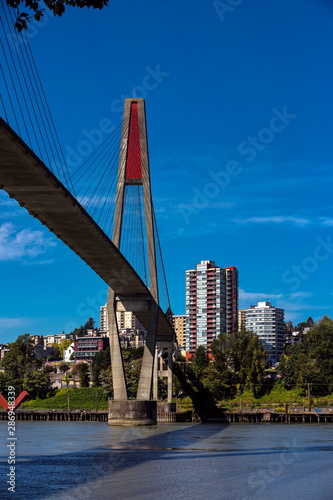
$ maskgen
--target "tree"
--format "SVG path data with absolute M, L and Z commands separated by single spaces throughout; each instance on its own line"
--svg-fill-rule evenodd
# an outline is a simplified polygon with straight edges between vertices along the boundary
M 74 367 L 73 372 L 78 374 L 79 375 L 80 383 L 80 387 L 89 387 L 89 383 L 90 379 L 89 374 L 89 365 L 83 362 L 78 364 Z
M 125 375 L 126 377 L 128 394 L 129 398 L 135 398 L 137 393 L 138 385 L 140 376 L 140 372 L 142 361 L 142 359 L 136 358 L 138 359 L 133 359 L 125 364 Z
M 45 369 L 43 370 L 35 370 L 28 372 L 24 375 L 23 389 L 27 391 L 32 398 L 42 398 L 47 396 L 49 390 L 50 378 L 50 374 L 49 370 Z
M 212 342 L 211 347 L 212 354 L 215 360 L 216 366 L 221 372 L 229 372 L 229 377 L 225 378 L 231 380 L 233 384 L 238 384 L 249 387 L 253 384 L 260 384 L 265 374 L 265 368 L 267 356 L 267 352 L 262 345 L 257 335 L 254 333 L 246 331 L 241 331 L 230 335 L 222 334 Z
M 60 354 L 60 348 L 59 350 L 60 345 L 55 342 L 51 344 L 51 346 L 53 349 L 53 351 L 51 355 L 47 356 L 47 359 L 52 360 L 57 360 L 61 357 Z
M 66 9 L 66 6 L 70 6 L 82 8 L 86 7 L 90 8 L 101 9 L 108 5 L 109 0 L 6 0 L 8 5 L 14 9 L 16 13 L 16 21 L 15 26 L 19 32 L 27 28 L 30 21 L 33 18 L 38 21 L 43 17 L 46 8 L 50 10 L 54 16 L 62 16 Z M 24 8 L 29 8 L 30 13 L 21 10 L 21 5 L 25 3 Z
M 34 367 L 34 348 L 30 334 L 25 334 L 18 337 L 18 339 L 14 342 L 9 344 L 9 352 L 6 353 L 0 364 L 4 371 L 4 374 L 7 385 L 12 385 L 19 391 L 22 387 L 23 381 L 25 373 L 32 370 Z
M 197 348 L 195 355 L 191 358 L 191 365 L 192 369 L 196 376 L 200 378 L 204 370 L 208 365 L 209 364 L 209 360 L 207 355 L 207 351 L 205 347 L 205 346 L 202 345 Z
M 310 328 L 314 326 L 315 324 L 315 323 L 312 317 L 310 317 L 312 316 L 308 317 L 307 322 L 306 322 L 308 327 L 310 327 Z
M 325 315 L 317 324 L 313 324 L 309 332 L 303 335 L 303 343 L 298 343 L 289 347 L 281 358 L 279 365 L 279 371 L 282 376 L 282 382 L 287 387 L 291 387 L 292 385 L 303 386 L 309 383 L 313 384 L 312 393 L 319 395 L 327 394 L 333 390 L 333 321 Z M 311 317 L 307 322 L 311 323 Z
M 70 370 L 70 366 L 66 363 L 62 363 L 59 367 L 60 371 L 64 373 L 65 373 Z
M 95 327 L 95 321 L 91 316 L 85 323 L 85 324 L 73 330 L 70 334 L 74 336 L 83 336 L 87 335 L 87 331 L 89 330 L 93 330 Z
M 100 375 L 101 371 L 109 369 L 111 365 L 110 353 L 110 349 L 108 346 L 108 348 L 95 354 L 92 361 L 92 381 L 94 386 L 101 386 Z
M 103 392 L 105 396 L 110 397 L 113 395 L 113 387 L 112 376 L 111 367 L 107 368 L 109 369 L 101 370 L 101 371 L 99 375 L 99 384 L 98 384 L 102 389 Z
M 127 385 L 128 394 L 130 398 L 135 398 L 136 396 L 139 381 L 143 352 L 143 346 L 138 348 L 131 348 L 123 349 L 123 358 L 124 362 L 125 374 Z

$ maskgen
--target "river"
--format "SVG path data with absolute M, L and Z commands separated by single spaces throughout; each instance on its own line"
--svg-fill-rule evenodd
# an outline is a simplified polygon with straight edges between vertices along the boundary
M 16 426 L 15 442 L 8 439 L 7 422 L 0 422 L 1 455 L 0 499 L 29 499 L 68 500 L 108 499 L 113 500 L 237 500 L 260 499 L 271 500 L 292 499 L 331 500 L 333 496 L 333 424 L 160 424 L 155 427 L 132 428 L 110 427 L 106 423 L 84 422 L 20 422 Z M 15 454 L 15 493 L 7 491 L 10 468 L 8 462 L 9 450 L 8 443 L 16 444 L 11 454 Z

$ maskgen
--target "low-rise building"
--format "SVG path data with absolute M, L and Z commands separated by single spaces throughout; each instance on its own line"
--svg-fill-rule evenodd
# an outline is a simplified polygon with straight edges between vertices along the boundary
M 124 329 L 126 330 L 121 330 L 119 333 L 120 342 L 122 347 L 127 348 L 136 348 L 141 347 L 145 344 L 146 340 L 146 332 L 142 332 L 134 330 L 128 329 Z
M 73 337 L 69 334 L 63 333 L 59 334 L 50 334 L 43 337 L 44 347 L 51 347 L 53 343 L 54 344 L 59 344 L 64 340 L 72 338 Z
M 106 349 L 109 345 L 109 338 L 100 336 L 96 337 L 90 336 L 86 336 L 82 337 L 78 337 L 74 342 L 74 351 L 75 361 L 83 361 L 90 362 L 93 358 L 95 354 L 101 351 Z
M 68 362 L 72 361 L 75 350 L 74 352 L 74 342 L 69 346 L 67 348 L 64 352 L 64 356 L 63 358 L 64 362 Z

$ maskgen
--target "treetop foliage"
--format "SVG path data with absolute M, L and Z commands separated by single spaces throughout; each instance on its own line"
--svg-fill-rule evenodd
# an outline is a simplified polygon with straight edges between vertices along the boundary
M 313 324 L 309 332 L 303 335 L 303 342 L 288 347 L 281 358 L 278 369 L 282 377 L 282 381 L 285 387 L 289 388 L 296 385 L 303 386 L 309 383 L 314 385 L 313 392 L 319 395 L 328 394 L 333 388 L 333 321 L 325 315 L 317 324 Z
M 43 17 L 46 8 L 53 12 L 53 16 L 62 16 L 65 11 L 67 6 L 77 7 L 81 8 L 86 7 L 90 8 L 101 9 L 108 5 L 109 0 L 6 0 L 9 6 L 16 10 L 16 21 L 15 26 L 19 32 L 26 29 L 31 18 L 33 18 L 38 21 Z M 24 4 L 23 8 L 29 8 L 30 13 L 21 10 L 22 4 Z
M 94 330 L 95 326 L 95 321 L 91 316 L 85 323 L 85 324 L 73 330 L 70 334 L 76 336 L 83 336 L 87 335 L 89 329 L 90 330 Z

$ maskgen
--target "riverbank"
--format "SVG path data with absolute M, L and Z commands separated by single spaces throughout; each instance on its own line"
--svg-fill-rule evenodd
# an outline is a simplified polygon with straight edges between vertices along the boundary
M 217 423 L 226 423 L 230 424 L 235 423 L 333 423 L 333 412 L 318 409 L 313 411 L 301 411 L 286 412 L 262 411 L 254 410 L 250 411 L 228 412 L 221 410 L 206 413 L 202 415 L 189 411 L 185 412 L 159 412 L 157 416 L 157 423 L 164 423 L 192 422 Z M 108 411 L 64 410 L 16 410 L 15 415 L 17 421 L 59 421 L 82 422 L 108 422 Z M 8 415 L 6 411 L 0 411 L 0 420 L 4 421 L 8 419 Z

